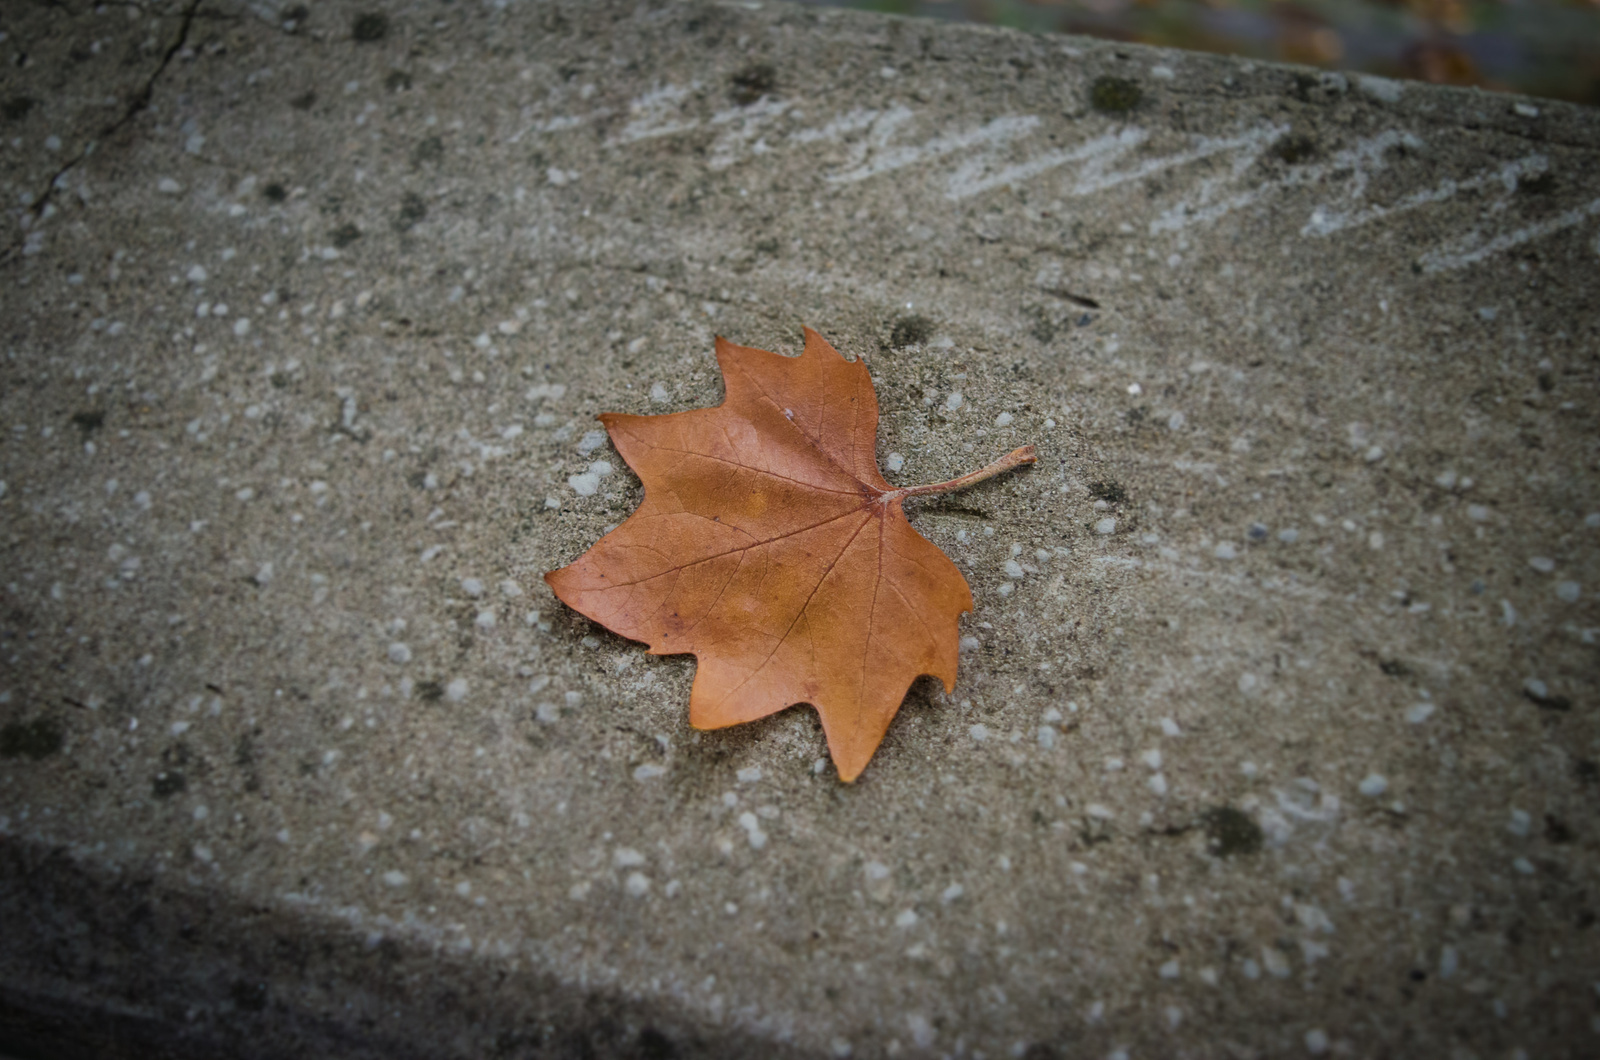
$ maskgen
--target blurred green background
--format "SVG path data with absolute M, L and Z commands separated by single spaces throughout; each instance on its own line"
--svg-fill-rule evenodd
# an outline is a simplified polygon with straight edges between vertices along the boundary
M 804 3 L 1001 25 L 1034 32 L 1062 32 L 1320 66 L 1445 84 L 1475 86 L 1600 106 L 1600 0 L 1161 0 L 800 0 Z

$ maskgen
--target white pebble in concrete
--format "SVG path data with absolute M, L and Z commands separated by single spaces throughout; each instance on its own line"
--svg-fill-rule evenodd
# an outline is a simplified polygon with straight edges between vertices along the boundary
M 1365 777 L 1359 784 L 1358 789 L 1361 794 L 1368 797 L 1379 797 L 1387 791 L 1388 785 L 1386 778 L 1379 774 L 1373 773 Z
M 753 813 L 746 811 L 739 815 L 738 822 L 747 834 L 747 839 L 752 849 L 757 850 L 763 849 L 767 842 L 768 836 L 761 828 L 757 816 Z

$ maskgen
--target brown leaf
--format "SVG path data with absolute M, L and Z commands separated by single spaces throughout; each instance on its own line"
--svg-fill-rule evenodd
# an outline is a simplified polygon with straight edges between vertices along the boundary
M 690 699 L 690 724 L 705 730 L 751 721 L 804 701 L 818 709 L 839 777 L 850 782 L 864 769 L 917 675 L 934 674 L 952 691 L 957 671 L 958 616 L 974 606 L 966 582 L 952 562 L 906 522 L 901 503 L 907 496 L 948 492 L 1035 459 L 1032 447 L 1024 447 L 979 472 L 939 485 L 895 490 L 878 472 L 875 455 L 878 403 L 864 362 L 848 362 L 809 327 L 801 357 L 793 358 L 715 340 L 727 394 L 721 406 L 660 416 L 600 415 L 618 451 L 645 484 L 645 500 L 632 516 L 570 565 L 544 576 L 561 601 L 623 636 L 646 642 L 652 654 L 694 653 L 699 664 Z

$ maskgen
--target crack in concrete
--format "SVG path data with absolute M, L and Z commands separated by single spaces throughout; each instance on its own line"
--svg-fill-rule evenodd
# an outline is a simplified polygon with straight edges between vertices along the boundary
M 148 107 L 158 81 L 176 55 L 185 47 L 202 0 L 192 0 L 180 15 L 181 21 L 177 34 L 162 56 L 155 69 L 129 101 L 123 113 L 115 120 L 87 139 L 76 154 L 64 162 L 51 176 L 45 188 L 28 210 L 33 220 L 29 225 L 43 219 L 44 211 L 53 199 L 61 179 L 78 166 L 91 154 L 100 142 L 113 136 Z M 25 234 L 23 240 L 9 248 L 0 260 L 0 267 L 8 265 L 19 256 L 27 238 Z

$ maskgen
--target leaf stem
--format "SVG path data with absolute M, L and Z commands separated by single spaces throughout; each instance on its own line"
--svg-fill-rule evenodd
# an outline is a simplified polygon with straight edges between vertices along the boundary
M 1036 462 L 1036 452 L 1034 446 L 1028 445 L 1016 449 L 985 467 L 946 482 L 899 489 L 884 494 L 882 499 L 886 502 L 891 500 L 914 496 L 942 494 L 961 490 L 1024 464 L 1030 464 Z

